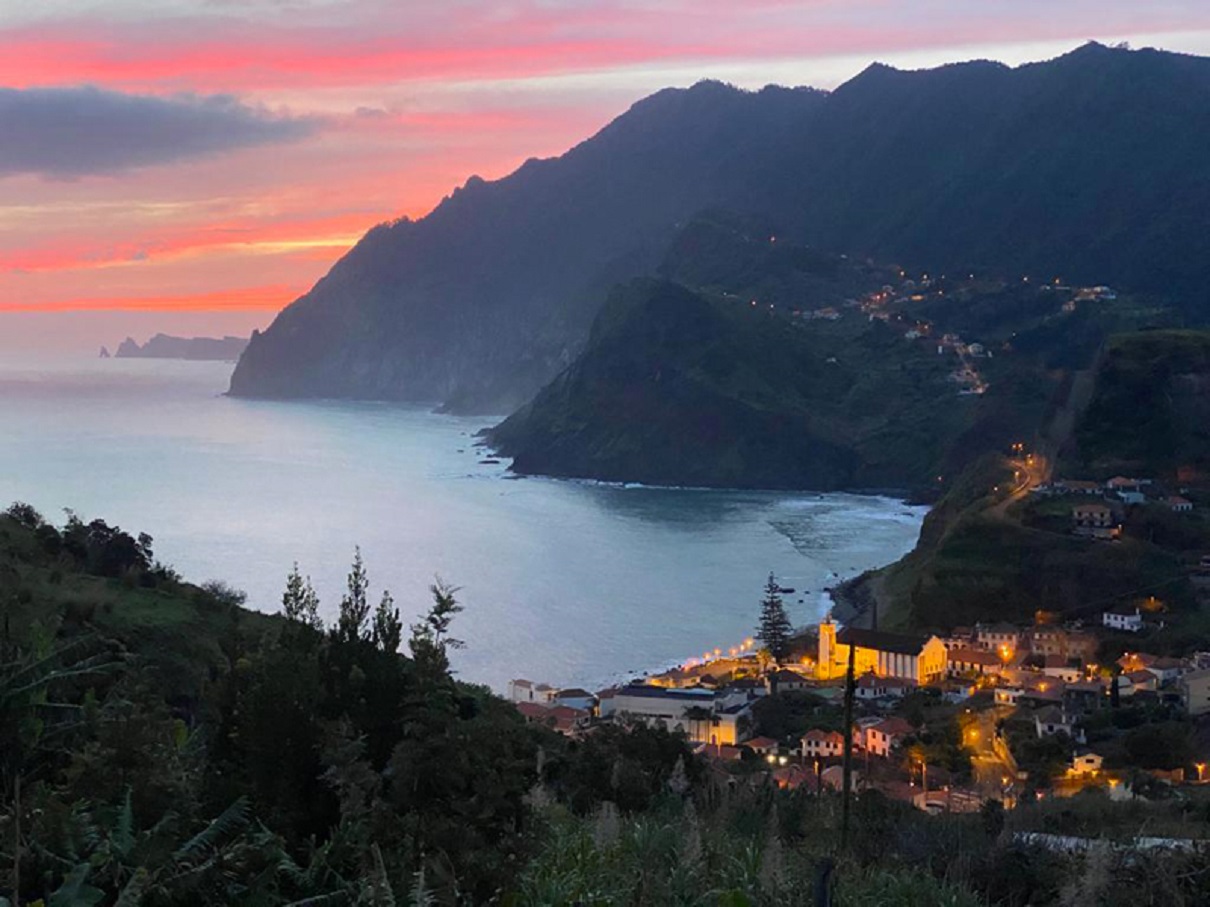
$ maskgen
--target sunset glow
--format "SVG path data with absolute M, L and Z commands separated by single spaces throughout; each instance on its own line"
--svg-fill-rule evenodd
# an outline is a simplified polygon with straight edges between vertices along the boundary
M 1210 10 L 1196 2 L 1069 2 L 1059 10 L 1041 0 L 971 4 L 953 0 L 912 3 L 764 0 L 738 5 L 717 0 L 408 4 L 371 0 L 206 2 L 202 0 L 115 0 L 82 12 L 80 4 L 50 0 L 0 14 L 0 115 L 13 137 L 0 143 L 0 313 L 162 311 L 162 329 L 171 331 L 179 312 L 213 311 L 213 333 L 246 326 L 252 313 L 263 313 L 261 323 L 316 281 L 370 226 L 399 216 L 421 217 L 471 174 L 498 179 L 530 157 L 556 155 L 588 136 L 643 96 L 662 87 L 716 77 L 751 89 L 773 82 L 833 87 L 875 59 L 910 68 L 981 56 L 1013 63 L 1054 56 L 1090 38 L 1210 52 Z M 121 338 L 97 337 L 91 318 L 79 339 L 84 347 Z

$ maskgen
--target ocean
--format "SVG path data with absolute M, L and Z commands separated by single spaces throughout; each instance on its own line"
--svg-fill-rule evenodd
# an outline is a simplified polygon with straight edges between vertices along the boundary
M 250 608 L 277 611 L 286 576 L 295 560 L 314 582 L 328 619 L 334 617 L 354 549 L 361 547 L 375 599 L 387 587 L 409 622 L 428 608 L 428 588 L 437 576 L 458 587 L 465 610 L 456 620 L 453 634 L 467 643 L 453 658 L 460 677 L 503 691 L 511 677 L 593 688 L 738 643 L 754 631 L 763 584 L 770 571 L 795 592 L 786 599 L 795 624 L 817 621 L 828 604 L 823 587 L 898 558 L 913 547 L 926 509 L 877 496 L 653 488 L 514 476 L 476 445 L 474 434 L 494 420 L 437 415 L 427 408 L 373 403 L 245 401 L 225 397 L 230 363 L 70 359 L 38 362 L 6 355 L 0 362 L 0 506 L 22 499 L 60 523 L 65 509 L 153 536 L 156 556 L 194 583 L 218 578 L 247 592 Z

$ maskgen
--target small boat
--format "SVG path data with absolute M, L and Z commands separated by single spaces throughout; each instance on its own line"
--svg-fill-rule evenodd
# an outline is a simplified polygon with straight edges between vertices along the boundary
M 501 461 L 497 459 L 487 458 L 489 459 L 483 459 L 479 461 L 479 465 L 499 465 Z
M 793 594 L 797 591 L 792 587 L 779 587 L 779 592 L 786 595 Z

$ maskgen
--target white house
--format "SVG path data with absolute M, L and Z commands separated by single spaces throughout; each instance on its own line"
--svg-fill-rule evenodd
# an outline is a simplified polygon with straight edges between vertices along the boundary
M 873 671 L 862 675 L 855 683 L 855 694 L 858 699 L 866 701 L 891 698 L 900 699 L 914 687 L 911 683 L 894 677 L 878 677 Z
M 1000 674 L 1004 666 L 1004 661 L 998 653 L 984 649 L 977 649 L 965 648 L 951 648 L 948 652 L 948 668 L 951 676 L 957 676 L 965 674 L 977 675 L 994 674 Z M 1007 647 L 1005 652 L 1012 652 Z
M 736 745 L 746 737 L 750 719 L 752 700 L 729 701 L 736 698 L 704 688 L 665 688 L 640 684 L 632 684 L 615 691 L 610 709 L 615 720 L 640 723 L 685 734 L 692 741 L 717 745 Z
M 813 729 L 806 732 L 801 739 L 801 753 L 806 758 L 830 758 L 843 756 L 843 750 L 844 740 L 843 735 L 835 731 L 826 731 L 819 729 Z
M 1139 608 L 1132 606 L 1120 605 L 1102 613 L 1102 619 L 1103 625 L 1110 629 L 1129 632 L 1139 632 L 1143 626 L 1143 619 Z
M 1023 688 L 1016 686 L 1005 686 L 1003 687 L 997 687 L 994 691 L 994 701 L 996 705 L 1009 706 L 1016 706 L 1020 698 L 1024 692 Z
M 537 683 L 524 679 L 514 679 L 509 682 L 508 697 L 514 703 L 527 702 L 533 702 L 541 704 L 553 704 L 557 691 L 549 685 L 544 683 Z
M 1193 503 L 1187 499 L 1181 496 L 1174 495 L 1166 498 L 1166 503 L 1172 512 L 1184 513 L 1193 511 Z
M 1067 683 L 1075 683 L 1083 677 L 1082 667 L 1078 664 L 1073 664 L 1071 660 L 1060 655 L 1048 655 L 1043 657 L 1042 671 L 1045 675 L 1059 679 Z
M 1072 758 L 1071 773 L 1075 775 L 1095 775 L 1103 769 L 1103 756 L 1085 748 L 1078 748 Z
M 1048 707 L 1037 712 L 1034 717 L 1036 732 L 1039 738 L 1061 733 L 1074 738 L 1074 723 L 1067 714 L 1057 707 Z
M 1159 682 L 1155 674 L 1145 668 L 1121 674 L 1118 678 L 1120 696 L 1132 696 L 1139 691 L 1158 691 Z
M 1161 686 L 1168 684 L 1178 679 L 1184 671 L 1184 662 L 1180 659 L 1168 657 L 1159 657 L 1143 668 L 1153 674 Z
M 1115 495 L 1122 502 L 1128 504 L 1142 504 L 1146 502 L 1146 496 L 1143 490 L 1143 485 L 1148 483 L 1138 479 L 1118 476 L 1108 480 L 1105 484 L 1108 492 Z
M 986 650 L 1011 656 L 1018 649 L 1020 642 L 1020 630 L 1015 626 L 1005 622 L 991 624 L 977 623 L 975 630 L 975 637 L 979 646 Z
M 912 726 L 902 719 L 897 717 L 891 717 L 864 728 L 863 748 L 872 754 L 885 757 L 889 755 L 892 750 L 900 745 L 905 738 L 915 732 Z
M 766 687 L 771 694 L 779 693 L 804 691 L 810 689 L 812 685 L 811 681 L 803 675 L 787 668 L 782 668 L 767 675 L 766 680 Z

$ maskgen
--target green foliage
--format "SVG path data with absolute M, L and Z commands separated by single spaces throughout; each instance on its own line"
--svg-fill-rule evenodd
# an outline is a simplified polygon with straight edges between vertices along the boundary
M 360 550 L 356 548 L 353 564 L 347 579 L 347 590 L 340 603 L 339 615 L 334 631 L 337 640 L 349 644 L 369 638 L 371 632 L 368 623 L 370 612 L 370 605 L 368 599 L 368 580 Z
M 780 588 L 774 575 L 770 573 L 764 591 L 756 636 L 775 661 L 782 661 L 789 652 L 792 627 L 780 594 Z
M 683 737 L 662 730 L 608 726 L 573 741 L 522 721 L 514 708 L 483 689 L 457 683 L 449 673 L 452 622 L 461 609 L 454 589 L 438 581 L 427 610 L 412 627 L 411 659 L 392 651 L 378 621 L 364 633 L 318 633 L 303 620 L 280 617 L 257 621 L 220 588 L 184 588 L 161 599 L 176 615 L 207 614 L 218 632 L 212 649 L 175 636 L 179 659 L 207 652 L 197 670 L 210 678 L 193 697 L 164 684 L 156 661 L 126 653 L 139 639 L 138 608 L 125 613 L 125 635 L 111 641 L 52 620 L 56 633 L 22 622 L 0 667 L 0 758 L 6 775 L 0 803 L 0 890 L 12 890 L 17 860 L 21 903 L 138 907 L 407 904 L 802 905 L 828 865 L 836 904 L 1053 904 L 1097 873 L 1097 890 L 1142 903 L 1151 891 L 1171 904 L 1204 900 L 1204 873 L 1178 853 L 1099 864 L 1016 846 L 1011 833 L 1026 829 L 1128 837 L 1142 829 L 1187 834 L 1210 815 L 1205 803 L 1113 804 L 1103 797 L 936 818 L 870 791 L 857 797 L 849 850 L 838 850 L 840 811 L 835 795 L 776 789 L 761 772 L 723 774 L 695 759 Z M 1155 711 L 1114 713 L 1130 719 L 1124 746 L 1180 754 L 1188 730 Z M 37 521 L 0 517 L 0 557 L 29 579 L 42 567 Z M 762 721 L 791 724 L 824 709 L 813 696 L 785 696 L 781 711 L 762 708 Z M 953 729 L 936 714 L 921 742 L 939 763 L 956 747 Z M 68 588 L 87 576 L 82 565 L 62 578 Z M 58 601 L 30 600 L 50 618 Z M 394 618 L 394 604 L 386 598 L 381 618 Z
M 298 562 L 295 562 L 288 577 L 282 600 L 282 613 L 284 617 L 316 631 L 323 631 L 323 624 L 319 614 L 319 599 L 312 586 L 310 577 L 304 579 L 299 570 Z
M 1078 464 L 1084 471 L 1106 477 L 1121 472 L 1174 480 L 1179 469 L 1190 475 L 1206 475 L 1210 470 L 1210 414 L 1205 388 L 1210 378 L 1210 331 L 1147 331 L 1113 338 L 1098 375 L 1095 395 L 1078 430 Z

